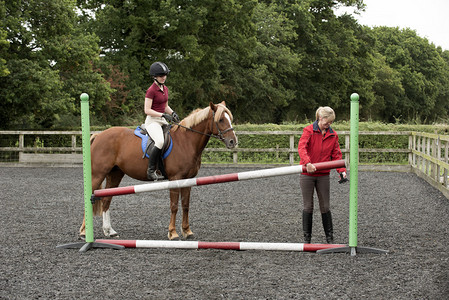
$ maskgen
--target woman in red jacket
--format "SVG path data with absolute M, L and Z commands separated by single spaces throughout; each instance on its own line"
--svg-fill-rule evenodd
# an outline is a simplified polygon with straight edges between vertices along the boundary
M 298 151 L 300 158 L 300 164 L 306 166 L 307 172 L 303 172 L 300 176 L 300 183 L 303 199 L 303 227 L 305 243 L 311 243 L 313 212 L 313 198 L 314 190 L 316 190 L 319 202 L 320 211 L 322 216 L 322 221 L 327 243 L 333 243 L 333 226 L 330 208 L 330 180 L 329 178 L 330 170 L 316 171 L 314 163 L 336 160 L 340 160 L 342 157 L 337 134 L 330 126 L 335 119 L 335 114 L 332 108 L 327 107 L 319 107 L 316 112 L 316 121 L 303 129 L 303 133 L 298 144 Z M 342 179 L 346 179 L 346 168 L 339 168 L 337 171 Z

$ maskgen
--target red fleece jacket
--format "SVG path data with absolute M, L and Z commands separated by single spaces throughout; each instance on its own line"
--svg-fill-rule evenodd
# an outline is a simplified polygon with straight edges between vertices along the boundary
M 330 126 L 324 137 L 323 137 L 318 125 L 318 121 L 315 121 L 314 123 L 304 128 L 303 133 L 298 144 L 298 153 L 300 157 L 300 164 L 304 166 L 308 163 L 316 163 L 343 159 L 338 140 L 338 135 Z M 310 173 L 305 172 L 301 174 L 312 176 L 321 176 L 329 174 L 331 170 L 323 170 Z M 337 173 L 346 172 L 346 168 L 338 168 Z

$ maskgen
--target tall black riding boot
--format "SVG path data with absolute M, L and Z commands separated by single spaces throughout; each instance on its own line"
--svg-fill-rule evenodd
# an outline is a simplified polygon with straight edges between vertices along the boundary
M 311 243 L 312 229 L 313 213 L 310 213 L 303 211 L 303 225 L 304 239 L 304 243 Z
M 326 240 L 328 244 L 332 244 L 334 243 L 333 236 L 333 225 L 331 211 L 327 211 L 329 212 L 322 214 L 322 220 L 324 231 L 326 236 Z
M 161 149 L 157 148 L 158 147 L 153 147 L 150 152 L 149 155 L 149 162 L 147 172 L 147 178 L 150 180 L 155 181 L 164 179 L 164 177 L 157 174 L 156 171 L 156 165 L 161 153 Z

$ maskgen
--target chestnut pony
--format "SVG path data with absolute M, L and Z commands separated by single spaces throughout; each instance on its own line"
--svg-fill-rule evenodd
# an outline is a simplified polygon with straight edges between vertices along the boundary
M 223 101 L 219 104 L 211 104 L 203 109 L 197 109 L 179 123 L 171 128 L 170 132 L 173 142 L 172 152 L 164 160 L 166 173 L 169 180 L 176 180 L 196 177 L 201 164 L 201 155 L 211 137 L 219 138 L 229 149 L 236 147 L 237 138 L 231 124 L 232 114 Z M 118 187 L 125 174 L 137 180 L 148 181 L 147 175 L 148 158 L 142 159 L 141 139 L 134 135 L 134 130 L 123 127 L 113 127 L 91 137 L 92 190 L 101 189 L 102 182 L 106 179 L 106 188 Z M 168 231 L 168 239 L 178 238 L 175 225 L 179 199 L 181 197 L 182 211 L 182 234 L 185 239 L 193 234 L 190 228 L 188 216 L 191 187 L 170 190 L 170 202 L 171 216 Z M 93 215 L 103 215 L 103 229 L 105 236 L 112 237 L 119 234 L 112 228 L 109 207 L 113 196 L 108 196 L 96 201 L 93 206 Z M 85 237 L 85 218 L 80 229 L 80 236 Z

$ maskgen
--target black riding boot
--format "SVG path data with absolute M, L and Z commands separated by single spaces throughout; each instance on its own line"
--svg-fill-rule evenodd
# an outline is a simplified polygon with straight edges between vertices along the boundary
M 329 212 L 322 214 L 322 220 L 324 231 L 326 236 L 326 240 L 328 244 L 332 244 L 334 243 L 333 236 L 333 225 L 331 211 L 327 211 Z
M 308 243 L 309 244 L 311 243 L 312 229 L 313 213 L 310 213 L 303 211 L 303 223 L 304 239 L 304 243 Z
M 150 180 L 155 181 L 164 179 L 164 177 L 157 174 L 156 171 L 156 165 L 161 153 L 161 149 L 157 148 L 158 147 L 153 147 L 150 152 L 149 155 L 149 161 L 147 173 L 147 178 Z

